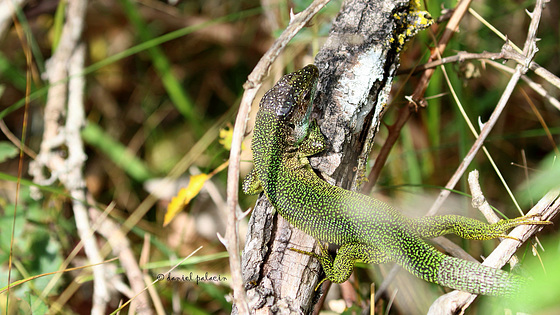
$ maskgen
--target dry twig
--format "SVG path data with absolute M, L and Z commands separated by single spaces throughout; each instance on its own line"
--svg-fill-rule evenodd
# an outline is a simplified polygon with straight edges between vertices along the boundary
M 91 228 L 85 203 L 86 198 L 85 183 L 82 171 L 86 157 L 80 131 L 85 123 L 83 96 L 85 84 L 84 77 L 78 74 L 83 73 L 85 56 L 85 46 L 79 43 L 83 27 L 87 1 L 83 0 L 69 2 L 67 9 L 66 21 L 62 31 L 61 39 L 54 54 L 47 65 L 46 75 L 51 85 L 44 114 L 45 126 L 40 151 L 35 161 L 30 164 L 30 172 L 33 176 L 36 183 L 43 185 L 48 185 L 59 179 L 69 191 L 72 198 L 72 206 L 78 232 L 88 258 L 92 264 L 99 264 L 92 268 L 94 289 L 91 314 L 104 314 L 109 300 L 109 294 L 105 277 L 106 273 L 103 265 L 98 263 L 103 261 Z M 68 155 L 66 159 L 59 154 L 62 145 L 68 149 Z M 51 178 L 44 177 L 44 167 L 50 171 Z M 68 83 L 64 81 L 69 77 Z

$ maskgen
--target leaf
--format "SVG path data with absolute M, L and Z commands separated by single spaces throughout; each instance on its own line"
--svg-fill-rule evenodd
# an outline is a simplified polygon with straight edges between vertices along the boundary
M 187 187 L 180 190 L 177 196 L 173 197 L 171 201 L 168 205 L 166 214 L 165 214 L 163 226 L 166 226 L 196 195 L 198 195 L 204 184 L 212 176 L 207 174 L 198 174 L 190 177 L 189 183 Z
M 233 137 L 233 127 L 229 123 L 226 127 L 222 128 L 219 132 L 219 143 L 223 145 L 223 146 L 227 151 L 231 150 L 231 145 Z M 244 145 L 242 142 L 242 150 L 245 150 Z
M 15 147 L 12 143 L 5 141 L 0 141 L 0 163 L 1 163 L 11 158 L 14 158 L 18 153 L 19 152 L 17 147 Z
M 220 172 L 226 168 L 229 164 L 229 160 L 223 163 L 211 172 L 208 174 L 203 174 L 193 175 L 190 177 L 188 186 L 186 188 L 182 188 L 178 193 L 176 197 L 172 198 L 172 199 L 167 208 L 167 211 L 164 217 L 164 221 L 163 226 L 166 226 L 195 196 L 199 193 L 203 186 L 205 182 L 211 178 L 216 174 Z
M 219 143 L 222 144 L 225 149 L 229 151 L 231 148 L 232 139 L 233 133 L 233 128 L 230 127 L 232 126 L 227 126 L 222 129 L 220 129 L 219 134 Z

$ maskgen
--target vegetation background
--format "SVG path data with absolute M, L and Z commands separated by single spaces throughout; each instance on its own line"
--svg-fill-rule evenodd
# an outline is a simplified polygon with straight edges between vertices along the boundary
M 77 202 L 108 216 L 116 229 L 96 234 L 95 242 L 107 259 L 117 256 L 107 244 L 118 235 L 142 272 L 134 281 L 118 261 L 105 263 L 110 294 L 109 311 L 129 300 L 131 283 L 138 280 L 146 286 L 191 253 L 197 252 L 173 271 L 172 276 L 216 277 L 202 282 L 162 280 L 151 287 L 148 300 L 157 312 L 194 314 L 229 313 L 231 309 L 227 253 L 215 234 L 225 235 L 225 172 L 220 172 L 229 155 L 228 142 L 246 77 L 289 21 L 290 11 L 301 12 L 311 1 L 214 1 L 95 0 L 87 3 L 80 40 L 86 48 L 85 68 L 79 73 L 85 80 L 83 101 L 87 123 L 81 131 L 86 158 L 83 170 L 86 200 L 77 200 L 63 180 L 34 182 L 29 170 L 43 143 L 48 92 L 53 86 L 67 83 L 48 79 L 49 60 L 61 42 L 69 1 L 42 0 L 23 3 L 0 35 L 0 212 L 0 291 L 10 282 L 91 263 L 83 249 L 74 251 L 81 241 L 74 212 Z M 374 194 L 406 209 L 414 205 L 414 215 L 422 215 L 466 154 L 474 139 L 452 96 L 440 69 L 436 71 L 429 85 L 426 104 L 405 127 L 386 164 Z M 545 172 L 538 170 L 554 164 L 560 132 L 560 110 L 521 82 L 485 145 L 509 185 L 520 198 L 525 211 L 558 181 L 558 167 Z M 90 268 L 36 278 L 0 293 L 1 312 L 91 313 L 93 283 Z M 475 17 L 476 12 L 519 47 L 524 43 L 530 19 L 524 11 L 533 9 L 533 1 L 475 1 L 444 54 L 451 57 L 459 52 L 499 52 L 504 42 L 492 29 Z M 473 60 L 446 65 L 451 84 L 472 122 L 486 121 L 501 95 L 510 75 L 487 61 Z M 310 62 L 322 44 L 342 1 L 332 1 L 293 39 L 271 70 L 261 95 L 283 74 Z M 560 72 L 560 31 L 558 2 L 551 2 L 545 7 L 538 34 L 539 40 L 535 62 L 557 76 Z M 511 218 L 520 215 L 485 155 L 481 152 L 470 167 L 480 170 L 483 190 L 490 203 Z M 434 39 L 445 28 L 445 20 L 415 38 L 401 56 L 401 70 L 425 62 Z M 206 184 L 189 205 L 179 199 L 179 212 L 164 226 L 168 203 L 189 183 L 189 175 L 207 174 L 190 181 Z M 392 102 L 383 120 L 391 125 L 406 96 L 412 94 L 416 77 L 397 77 Z M 446 10 L 455 7 L 455 1 L 427 1 L 424 5 L 434 18 L 445 16 Z M 470 198 L 455 193 L 454 212 L 479 217 L 470 207 Z M 496 242 L 462 243 L 474 256 L 487 254 Z M 544 87 L 552 97 L 559 98 L 559 89 L 530 71 L 526 74 Z M 550 252 L 558 251 L 558 228 L 546 228 L 543 237 L 551 242 Z M 62 160 L 69 158 L 72 149 L 63 143 L 50 150 Z M 248 136 L 245 147 L 242 174 L 251 167 Z M 372 154 L 373 160 L 388 131 L 383 125 Z M 251 207 L 255 197 L 239 196 L 242 210 Z M 53 170 L 43 166 L 44 177 L 53 176 Z M 465 180 L 455 189 L 468 193 Z M 520 256 L 532 256 L 528 246 Z M 336 311 L 335 302 L 324 307 Z M 94 231 L 103 228 L 90 221 Z M 191 187 L 182 194 L 199 192 Z M 20 157 L 21 141 L 26 145 Z M 1 5 L 15 5 L 6 0 Z

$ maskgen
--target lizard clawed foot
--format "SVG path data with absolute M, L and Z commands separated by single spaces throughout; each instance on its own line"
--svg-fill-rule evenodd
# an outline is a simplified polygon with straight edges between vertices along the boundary
M 520 242 L 522 241 L 518 238 L 514 237 L 504 234 L 498 236 L 499 238 L 503 238 L 512 239 Z
M 527 215 L 513 219 L 512 220 L 520 221 L 524 222 L 519 224 L 520 225 L 550 225 L 554 223 L 551 221 L 545 220 L 539 221 L 531 220 L 529 219 L 535 218 L 539 218 L 542 216 L 539 214 L 530 214 L 532 215 Z
M 321 262 L 325 259 L 329 259 L 330 260 L 331 258 L 328 253 L 328 248 L 325 244 L 319 243 L 319 245 L 322 255 L 319 255 L 313 252 L 304 251 L 299 249 L 293 248 L 288 248 L 289 250 L 302 254 L 313 257 L 317 259 Z M 328 280 L 328 277 L 325 277 L 317 284 L 314 290 L 314 291 L 318 291 L 318 290 L 324 281 Z
M 314 257 L 318 259 L 320 258 L 319 255 L 316 254 L 312 252 L 304 251 L 299 249 L 293 248 L 288 248 L 289 250 L 300 253 L 305 255 Z
M 503 233 L 510 229 L 522 225 L 549 225 L 554 224 L 550 221 L 541 221 L 533 220 L 531 219 L 540 217 L 540 214 L 533 214 L 531 215 L 527 215 L 519 217 L 512 219 L 501 220 L 491 225 L 496 232 L 496 237 L 513 239 L 519 241 L 519 239 L 514 237 L 509 236 Z
M 299 249 L 293 248 L 288 248 L 288 249 L 305 255 L 314 257 L 320 260 L 327 258 L 331 259 L 330 258 L 330 256 L 328 252 L 328 247 L 327 245 L 320 242 L 319 243 L 318 245 L 321 252 L 321 255 L 317 254 L 313 252 L 304 251 Z
M 527 215 L 520 217 L 519 217 L 512 219 L 502 220 L 494 224 L 499 225 L 503 225 L 505 228 L 507 225 L 507 229 L 521 225 L 550 225 L 554 223 L 550 221 L 531 220 L 534 218 L 539 218 L 542 216 L 538 214 L 530 214 L 532 215 Z

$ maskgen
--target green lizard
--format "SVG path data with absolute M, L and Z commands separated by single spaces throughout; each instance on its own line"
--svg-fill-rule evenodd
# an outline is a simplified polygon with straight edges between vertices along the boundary
M 366 263 L 383 263 L 394 261 L 419 278 L 444 286 L 477 294 L 507 296 L 519 291 L 525 282 L 524 278 L 507 272 L 445 255 L 423 240 L 451 233 L 467 239 L 483 240 L 506 236 L 504 232 L 515 226 L 529 224 L 552 224 L 548 221 L 535 221 L 526 216 L 489 224 L 470 218 L 454 215 L 437 216 L 414 219 L 406 217 L 392 207 L 376 199 L 332 185 L 323 180 L 312 170 L 307 157 L 324 150 L 326 142 L 317 125 L 309 120 L 315 87 L 318 79 L 318 68 L 312 64 L 300 70 L 282 77 L 275 86 L 262 97 L 256 119 L 252 144 L 254 167 L 245 180 L 243 187 L 244 193 L 255 194 L 263 191 L 278 213 L 294 226 L 321 241 L 340 246 L 333 261 L 325 246 L 321 245 L 321 254 L 297 251 L 315 257 L 320 261 L 328 279 L 336 283 L 342 283 L 350 277 L 356 260 Z

